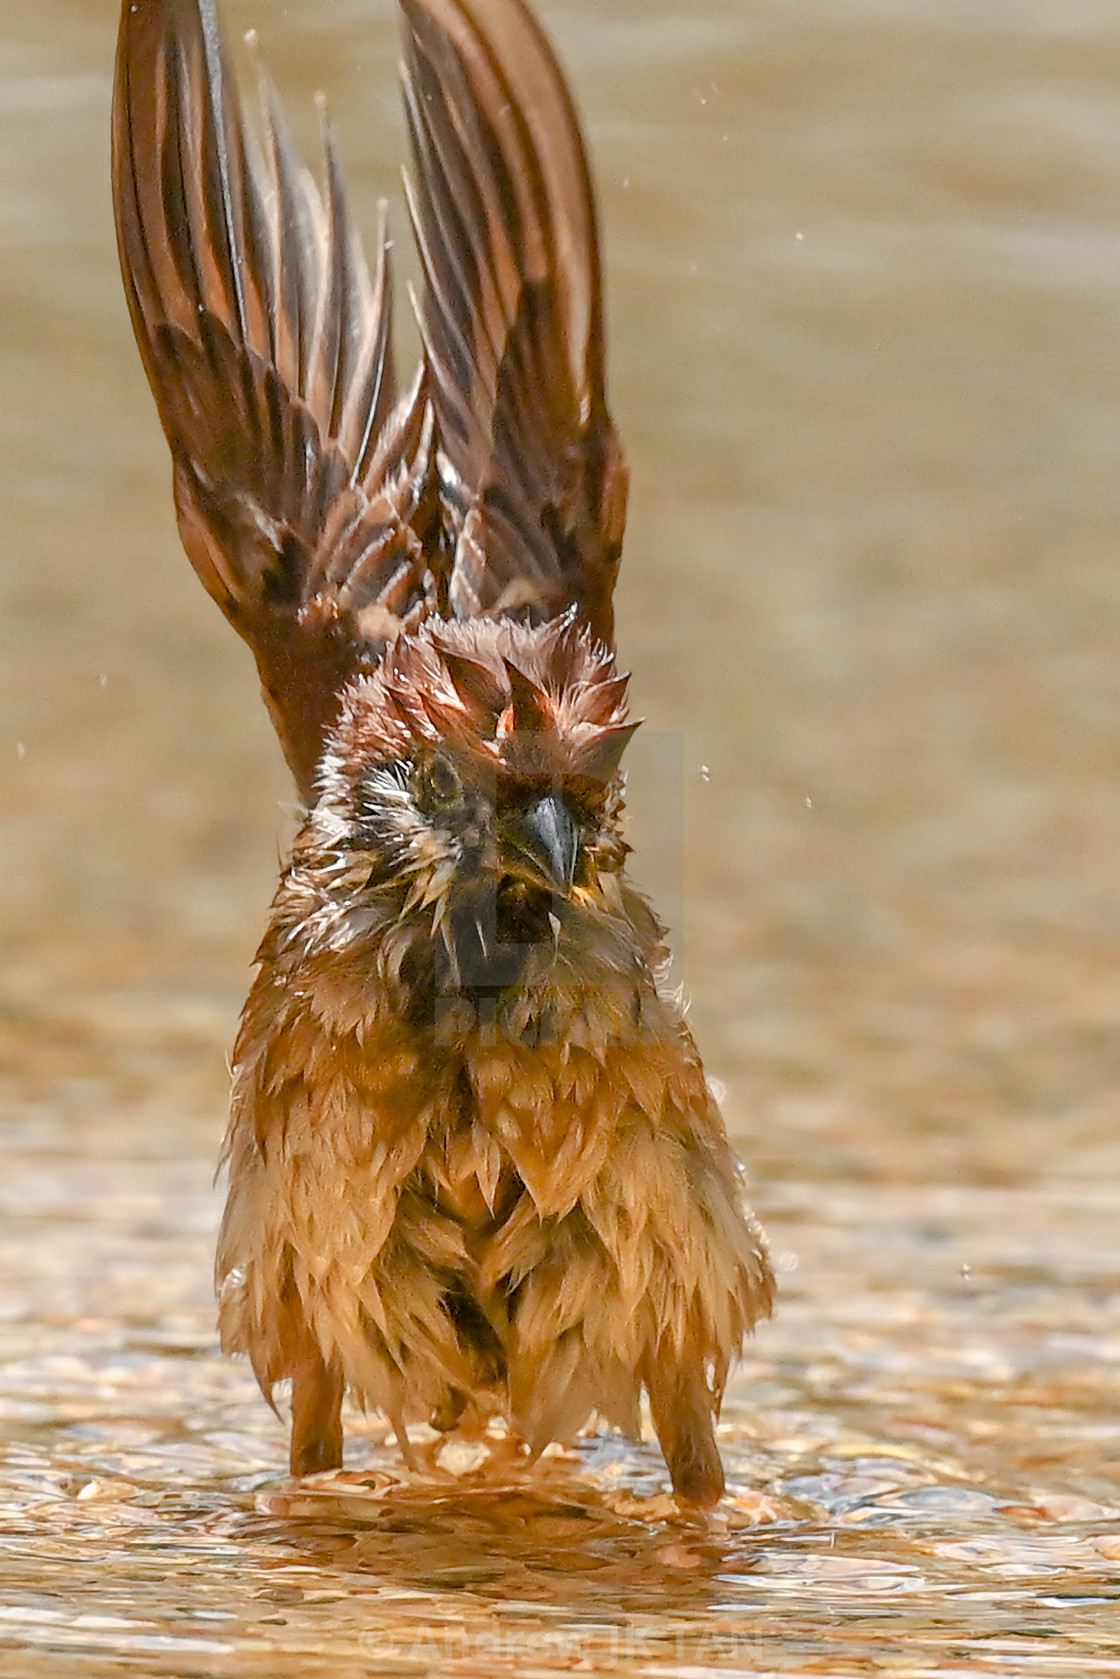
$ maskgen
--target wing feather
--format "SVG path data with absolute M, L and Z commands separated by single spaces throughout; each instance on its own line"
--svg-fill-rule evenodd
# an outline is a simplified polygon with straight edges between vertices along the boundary
M 434 609 L 441 540 L 430 468 L 433 415 L 422 377 L 404 399 L 398 398 L 391 347 L 391 276 L 383 217 L 375 278 L 370 277 L 329 134 L 325 134 L 325 195 L 301 164 L 275 95 L 262 78 L 262 148 L 249 130 L 219 33 L 214 0 L 123 0 L 114 101 L 114 198 L 122 270 L 137 340 L 173 457 L 176 504 L 183 542 L 200 578 L 255 653 L 267 702 L 302 795 L 311 796 L 315 766 L 347 678 L 376 659 L 389 636 Z
M 606 402 L 600 265 L 594 200 L 577 118 L 552 49 L 522 0 L 400 0 L 406 21 L 404 95 L 413 153 L 409 201 L 424 274 L 421 326 L 438 435 L 441 496 L 453 556 L 448 599 L 456 616 L 524 610 L 533 619 L 549 618 L 573 605 L 606 642 L 612 635 L 611 599 L 625 520 L 627 472 Z
M 301 163 L 276 97 L 262 75 L 259 140 L 248 124 L 219 33 L 214 0 L 123 0 L 114 97 L 113 176 L 119 252 L 136 337 L 172 454 L 179 531 L 198 576 L 252 648 L 273 720 L 303 797 L 312 797 L 316 764 L 347 679 L 376 662 L 389 639 L 433 611 L 549 619 L 573 606 L 605 642 L 612 638 L 611 598 L 624 528 L 627 473 L 606 402 L 601 284 L 594 201 L 576 115 L 555 57 L 523 0 L 400 0 L 406 21 L 404 92 L 415 166 L 407 190 L 425 280 L 420 315 L 425 359 L 411 392 L 399 395 L 392 358 L 390 253 L 382 215 L 376 271 L 370 276 L 325 121 L 323 190 Z

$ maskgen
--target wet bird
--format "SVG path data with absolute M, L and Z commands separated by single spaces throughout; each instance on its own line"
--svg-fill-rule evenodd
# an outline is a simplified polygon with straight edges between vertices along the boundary
M 328 129 L 321 187 L 301 165 L 273 92 L 262 76 L 260 122 L 247 122 L 211 0 L 123 0 L 114 97 L 114 191 L 119 252 L 134 329 L 171 452 L 180 537 L 202 582 L 255 655 L 264 695 L 302 801 L 301 825 L 278 888 L 235 1049 L 226 1204 L 216 1264 L 223 1346 L 248 1354 L 264 1393 L 291 1382 L 291 1471 L 298 1476 L 341 1465 L 343 1396 L 386 1414 L 407 1457 L 409 1422 L 477 1428 L 497 1415 L 531 1455 L 599 1417 L 636 1435 L 643 1391 L 679 1498 L 711 1505 L 725 1486 L 714 1430 L 729 1364 L 771 1302 L 772 1275 L 713 1096 L 665 969 L 664 928 L 626 875 L 621 757 L 633 730 L 613 652 L 612 598 L 625 520 L 627 472 L 605 397 L 603 318 L 595 207 L 578 122 L 554 54 L 523 0 L 404 0 L 403 89 L 413 160 L 406 193 L 421 264 L 419 373 L 403 393 L 394 378 L 389 244 L 382 217 L 378 262 L 369 276 Z

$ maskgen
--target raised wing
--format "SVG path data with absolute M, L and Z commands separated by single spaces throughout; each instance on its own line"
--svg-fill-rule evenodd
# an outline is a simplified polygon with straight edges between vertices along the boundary
M 593 196 L 580 131 L 567 88 L 546 39 L 521 0 L 400 0 L 407 24 L 404 90 L 415 163 L 408 193 L 425 276 L 421 316 L 429 383 L 436 415 L 440 493 L 452 555 L 448 605 L 457 617 L 517 611 L 539 621 L 574 606 L 604 641 L 612 641 L 612 598 L 625 520 L 627 472 L 606 403 L 600 267 Z
M 422 381 L 398 403 L 390 341 L 390 280 L 384 227 L 376 276 L 371 282 L 328 135 L 324 194 L 300 164 L 271 93 L 264 85 L 263 153 L 249 132 L 219 34 L 213 0 L 123 0 L 113 110 L 113 177 L 118 245 L 134 329 L 174 461 L 175 498 L 183 544 L 204 585 L 255 653 L 266 701 L 302 796 L 312 797 L 314 769 L 346 678 L 378 657 L 388 638 L 436 608 L 441 537 L 432 471 L 432 413 Z

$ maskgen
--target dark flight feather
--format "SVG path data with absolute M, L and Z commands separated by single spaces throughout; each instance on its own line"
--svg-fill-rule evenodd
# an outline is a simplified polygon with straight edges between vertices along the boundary
M 393 367 L 388 245 L 382 225 L 377 273 L 371 282 L 328 133 L 323 192 L 300 163 L 273 92 L 262 79 L 261 142 L 249 130 L 221 39 L 213 0 L 125 0 L 118 51 L 113 124 L 113 179 L 119 250 L 134 328 L 171 451 L 180 534 L 198 576 L 255 653 L 266 701 L 303 798 L 313 797 L 315 770 L 347 680 L 376 663 L 388 642 L 432 614 L 550 619 L 573 606 L 599 639 L 612 642 L 611 600 L 625 519 L 626 469 L 605 401 L 601 289 L 594 205 L 575 113 L 546 39 L 519 0 L 406 0 L 405 97 L 416 165 L 408 193 L 426 281 L 420 306 L 425 360 L 410 394 L 399 399 Z
M 612 643 L 611 599 L 624 528 L 627 472 L 606 403 L 601 285 L 595 210 L 588 168 L 570 96 L 544 34 L 521 0 L 401 0 L 408 26 L 404 88 L 414 161 L 408 196 L 426 282 L 421 314 L 430 388 L 436 412 L 441 493 L 453 555 L 448 598 L 455 616 L 517 611 L 537 622 L 574 605 L 598 637 Z
M 269 708 L 301 794 L 310 799 L 324 735 L 337 714 L 339 690 L 403 627 L 412 628 L 434 607 L 439 542 L 431 471 L 432 415 L 422 379 L 399 403 L 390 343 L 391 293 L 387 243 L 382 229 L 377 274 L 371 281 L 328 135 L 325 198 L 301 165 L 271 90 L 263 86 L 263 153 L 249 132 L 221 42 L 213 0 L 125 0 L 118 53 L 113 124 L 113 177 L 119 252 L 135 332 L 173 457 L 176 504 L 183 544 L 203 583 L 254 651 Z

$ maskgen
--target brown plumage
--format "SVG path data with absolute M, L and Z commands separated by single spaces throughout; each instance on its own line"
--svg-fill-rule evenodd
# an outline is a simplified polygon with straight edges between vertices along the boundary
M 217 1261 L 223 1345 L 249 1354 L 264 1391 L 291 1380 L 293 1473 L 341 1463 L 343 1393 L 386 1412 L 407 1452 L 406 1423 L 422 1417 L 442 1428 L 497 1412 L 533 1453 L 599 1415 L 633 1434 L 644 1388 L 677 1494 L 708 1504 L 724 1487 L 713 1428 L 729 1363 L 771 1302 L 772 1272 L 678 1000 L 663 987 L 663 929 L 625 874 L 620 759 L 632 729 L 613 655 L 611 599 L 625 519 L 626 469 L 606 404 L 600 274 L 593 198 L 577 120 L 550 47 L 522 0 L 405 0 L 404 92 L 414 155 L 408 198 L 423 267 L 421 371 L 403 396 L 393 374 L 388 241 L 370 280 L 328 137 L 323 191 L 300 166 L 267 83 L 258 141 L 247 127 L 209 0 L 123 0 L 114 107 L 114 188 L 121 264 L 137 339 L 171 450 L 180 534 L 201 580 L 249 645 L 306 813 L 279 888 L 236 1046 L 227 1203 Z

